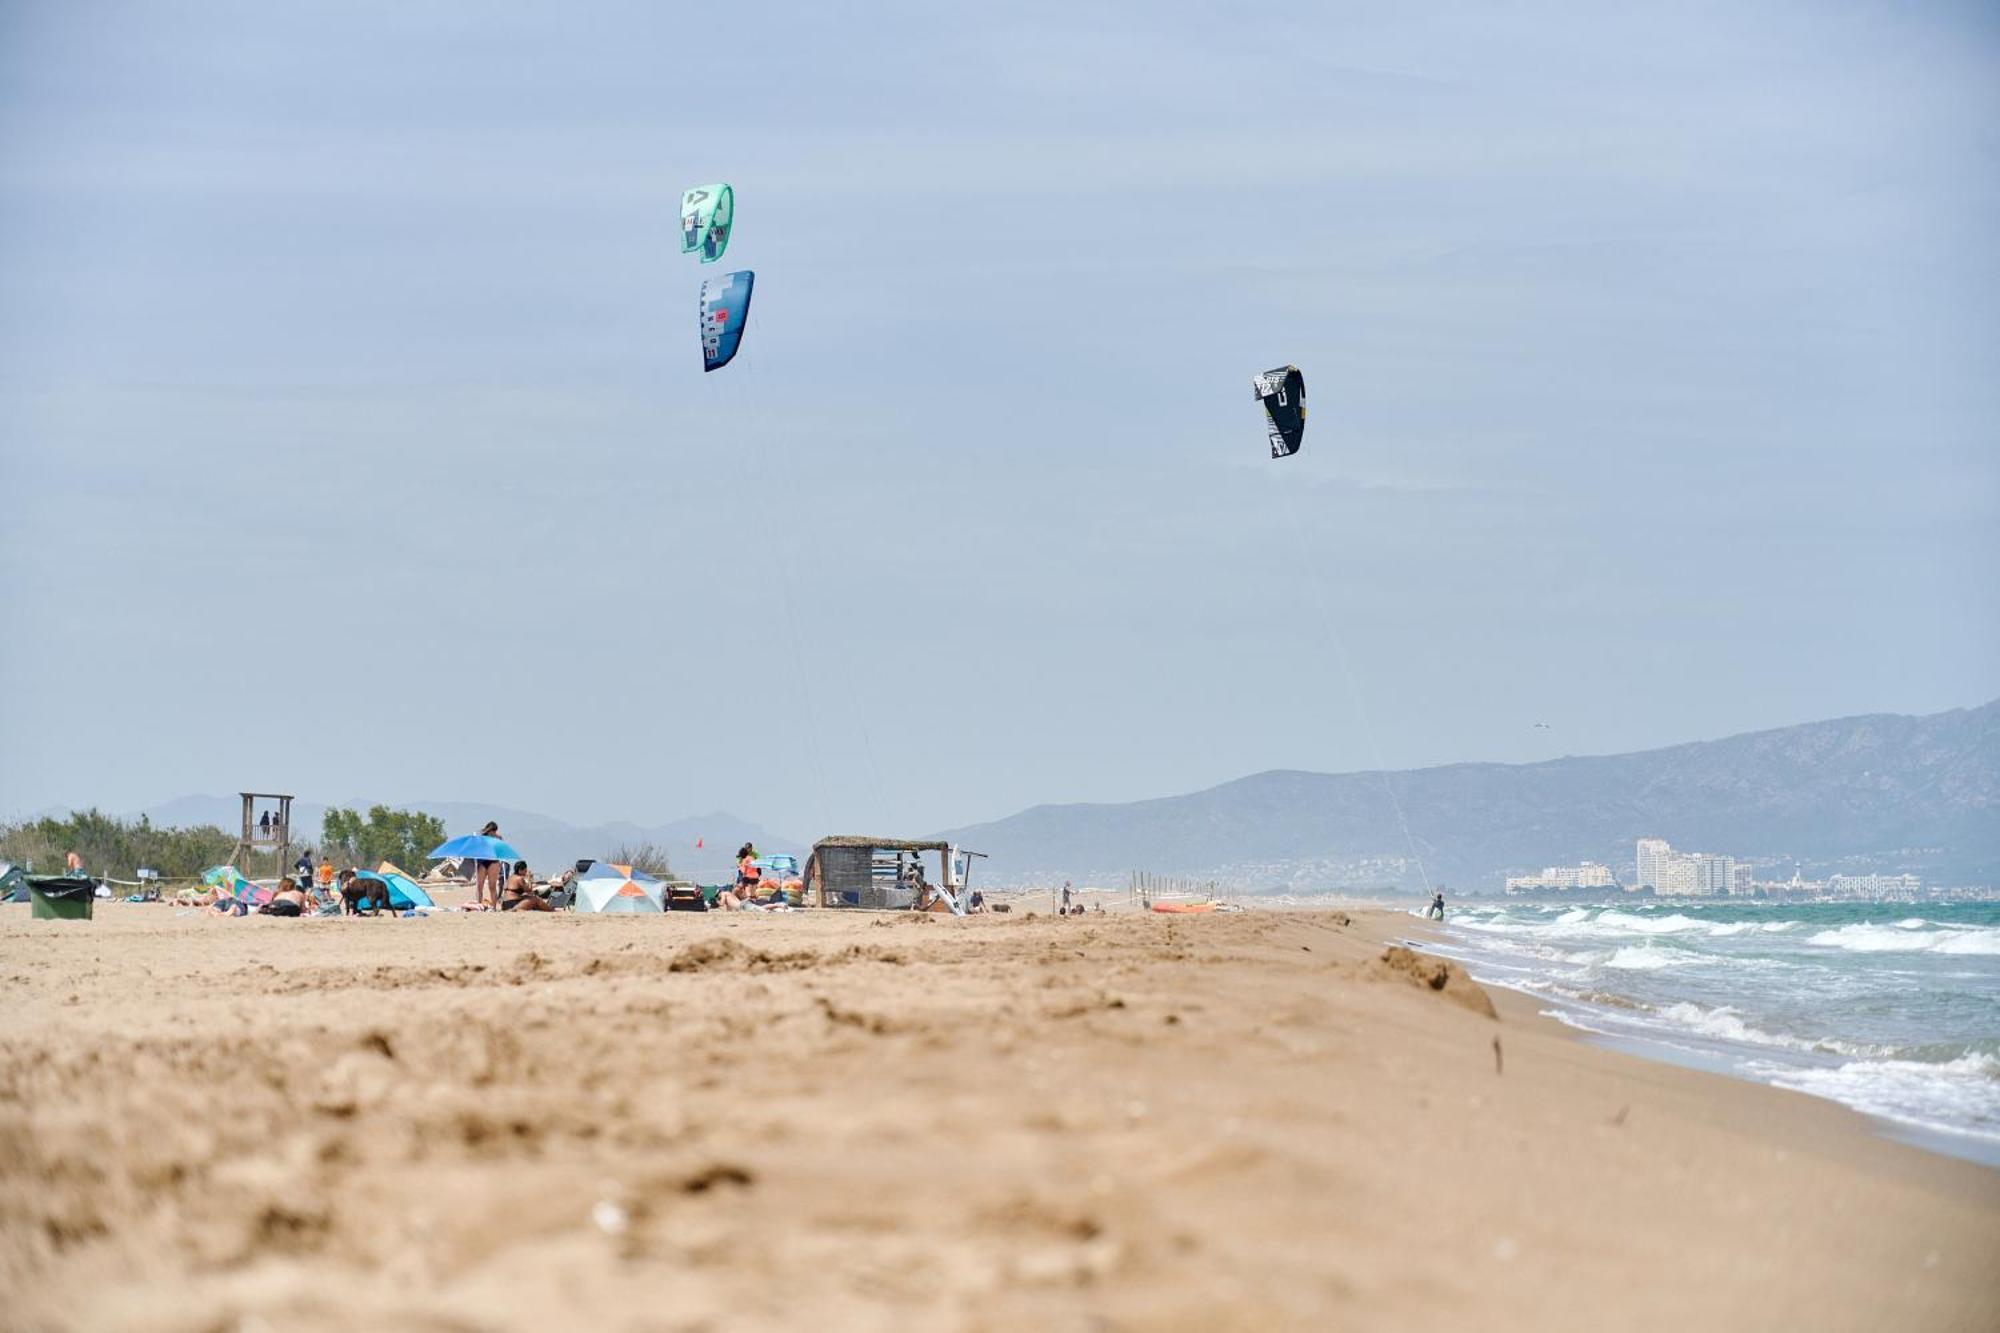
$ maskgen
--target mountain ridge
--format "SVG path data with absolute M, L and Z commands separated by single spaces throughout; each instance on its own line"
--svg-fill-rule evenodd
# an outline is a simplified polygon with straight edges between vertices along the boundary
M 1047 804 L 941 835 L 989 854 L 989 877 L 1005 884 L 1058 877 L 1115 879 L 1134 869 L 1216 878 L 1240 887 L 1413 887 L 1437 878 L 1497 890 L 1499 877 L 1587 859 L 1629 867 L 1632 840 L 1646 835 L 1755 862 L 1795 864 L 1809 874 L 1836 869 L 1907 870 L 1933 880 L 2000 880 L 2000 701 L 1928 715 L 1864 714 L 1620 754 L 1567 756 L 1523 765 L 1470 761 L 1418 769 L 1323 773 L 1299 769 L 1265 770 L 1193 792 L 1120 803 Z

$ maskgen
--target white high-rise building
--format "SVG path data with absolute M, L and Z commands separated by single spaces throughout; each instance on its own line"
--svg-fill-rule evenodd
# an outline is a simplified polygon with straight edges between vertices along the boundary
M 1638 888 L 1651 887 L 1658 891 L 1661 866 L 1671 854 L 1671 848 L 1665 840 L 1654 838 L 1641 838 L 1636 841 L 1636 871 L 1634 886 Z
M 1735 891 L 1735 862 L 1732 856 L 1674 851 L 1665 840 L 1648 838 L 1636 841 L 1636 888 L 1650 888 L 1661 896 L 1727 896 Z

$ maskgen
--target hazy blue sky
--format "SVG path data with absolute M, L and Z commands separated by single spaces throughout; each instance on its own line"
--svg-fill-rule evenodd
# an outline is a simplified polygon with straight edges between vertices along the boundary
M 1991 5 L 1817 4 L 1404 6 L 1309 4 L 278 5 L 7 3 L 0 30 L 0 813 L 262 786 L 315 798 L 483 799 L 573 818 L 655 820 L 723 807 L 790 833 L 919 830 L 1003 815 L 1032 802 L 1165 795 L 1275 766 L 1329 769 L 1623 750 L 1859 711 L 1936 711 L 2000 694 L 2000 24 Z M 694 322 L 701 267 L 677 250 L 681 188 L 734 182 L 739 224 L 726 264 L 759 274 L 744 355 L 704 378 Z M 1289 361 L 1306 371 L 1312 420 L 1300 458 L 1270 462 L 1248 377 Z

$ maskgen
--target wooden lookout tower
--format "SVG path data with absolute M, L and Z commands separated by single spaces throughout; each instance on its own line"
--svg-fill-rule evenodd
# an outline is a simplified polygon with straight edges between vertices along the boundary
M 242 808 L 241 834 L 231 861 L 246 875 L 250 875 L 249 858 L 252 853 L 273 853 L 278 873 L 284 873 L 290 845 L 290 807 L 295 797 L 289 794 L 241 792 Z

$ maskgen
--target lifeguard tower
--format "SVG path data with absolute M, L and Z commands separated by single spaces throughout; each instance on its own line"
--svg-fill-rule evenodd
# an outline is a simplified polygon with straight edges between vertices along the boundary
M 289 794 L 242 792 L 242 824 L 240 838 L 232 858 L 233 863 L 247 876 L 250 872 L 249 858 L 254 853 L 272 853 L 279 873 L 284 873 L 290 842 L 289 832 L 290 810 L 294 797 Z

